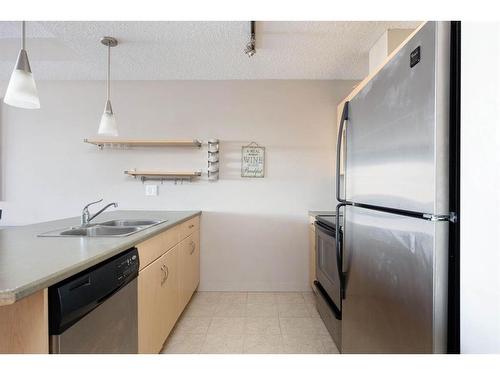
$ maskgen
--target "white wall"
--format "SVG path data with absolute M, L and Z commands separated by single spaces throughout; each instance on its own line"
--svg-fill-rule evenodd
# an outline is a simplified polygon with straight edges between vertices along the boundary
M 15 225 L 79 215 L 84 203 L 102 197 L 107 201 L 118 201 L 121 209 L 183 210 L 200 209 L 204 211 L 202 221 L 202 259 L 201 290 L 307 290 L 308 250 L 307 209 L 327 210 L 334 208 L 334 157 L 336 105 L 353 87 L 353 81 L 170 81 L 158 82 L 124 81 L 113 83 L 112 102 L 122 137 L 162 138 L 221 138 L 221 180 L 212 184 L 206 180 L 180 185 L 167 182 L 160 186 L 158 197 L 145 197 L 142 183 L 124 175 L 123 171 L 130 168 L 185 170 L 206 168 L 206 149 L 164 149 L 105 150 L 83 143 L 83 138 L 95 136 L 103 108 L 105 91 L 103 82 L 38 82 L 42 109 L 30 111 L 3 106 L 1 114 L 2 206 L 4 210 L 1 225 Z M 262 179 L 241 179 L 240 174 L 240 147 L 254 140 L 266 148 L 266 177 Z
M 466 353 L 500 353 L 500 222 L 499 218 L 500 206 L 500 23 L 470 22 L 462 22 L 462 91 L 461 158 L 461 352 Z

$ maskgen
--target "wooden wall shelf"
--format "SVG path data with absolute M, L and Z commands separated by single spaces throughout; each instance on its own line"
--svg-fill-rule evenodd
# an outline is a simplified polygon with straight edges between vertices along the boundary
M 154 179 L 157 180 L 191 180 L 198 177 L 202 175 L 201 171 L 180 172 L 164 171 L 159 171 L 137 170 L 136 169 L 124 171 L 125 174 L 132 176 L 136 178 L 140 178 L 142 181 Z
M 195 147 L 200 148 L 202 144 L 201 141 L 196 139 L 192 140 L 168 140 L 126 139 L 103 139 L 95 138 L 93 139 L 84 139 L 84 142 L 87 143 L 96 145 L 101 149 L 107 146 L 112 147 L 112 146 L 135 147 Z

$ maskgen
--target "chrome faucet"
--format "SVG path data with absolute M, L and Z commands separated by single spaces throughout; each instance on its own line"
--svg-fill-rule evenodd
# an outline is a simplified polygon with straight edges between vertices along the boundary
M 111 206 L 118 207 L 118 203 L 114 202 L 107 205 L 100 210 L 98 212 L 91 216 L 88 209 L 89 206 L 103 201 L 103 199 L 100 199 L 100 200 L 93 202 L 90 203 L 85 206 L 82 211 L 81 221 L 81 225 L 84 226 L 88 225 L 89 222 L 104 211 Z

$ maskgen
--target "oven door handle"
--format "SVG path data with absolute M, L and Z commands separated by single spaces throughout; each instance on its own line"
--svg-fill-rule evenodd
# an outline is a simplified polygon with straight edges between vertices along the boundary
M 341 294 L 341 298 L 345 300 L 345 275 L 343 271 L 343 240 L 342 242 L 343 236 L 341 231 L 340 218 L 340 211 L 341 207 L 344 207 L 352 204 L 348 202 L 341 202 L 336 207 L 336 232 L 335 236 L 336 242 L 336 247 L 337 265 L 340 283 Z
M 316 228 L 317 229 L 323 232 L 332 237 L 335 237 L 336 235 L 336 231 L 334 231 L 328 228 L 320 223 L 316 221 L 314 224 Z

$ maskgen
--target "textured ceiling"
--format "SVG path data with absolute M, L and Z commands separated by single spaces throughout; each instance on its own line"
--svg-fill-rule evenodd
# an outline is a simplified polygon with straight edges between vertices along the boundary
M 257 54 L 249 59 L 243 52 L 249 33 L 249 22 L 28 22 L 26 46 L 35 78 L 41 80 L 104 80 L 106 70 L 106 48 L 99 43 L 100 37 L 106 35 L 115 36 L 120 44 L 112 50 L 112 79 L 124 80 L 227 79 L 361 79 L 368 73 L 368 51 L 385 30 L 391 28 L 416 28 L 420 22 L 267 22 L 256 22 Z M 20 22 L 0 22 L 0 80 L 7 80 L 13 68 L 20 44 Z

